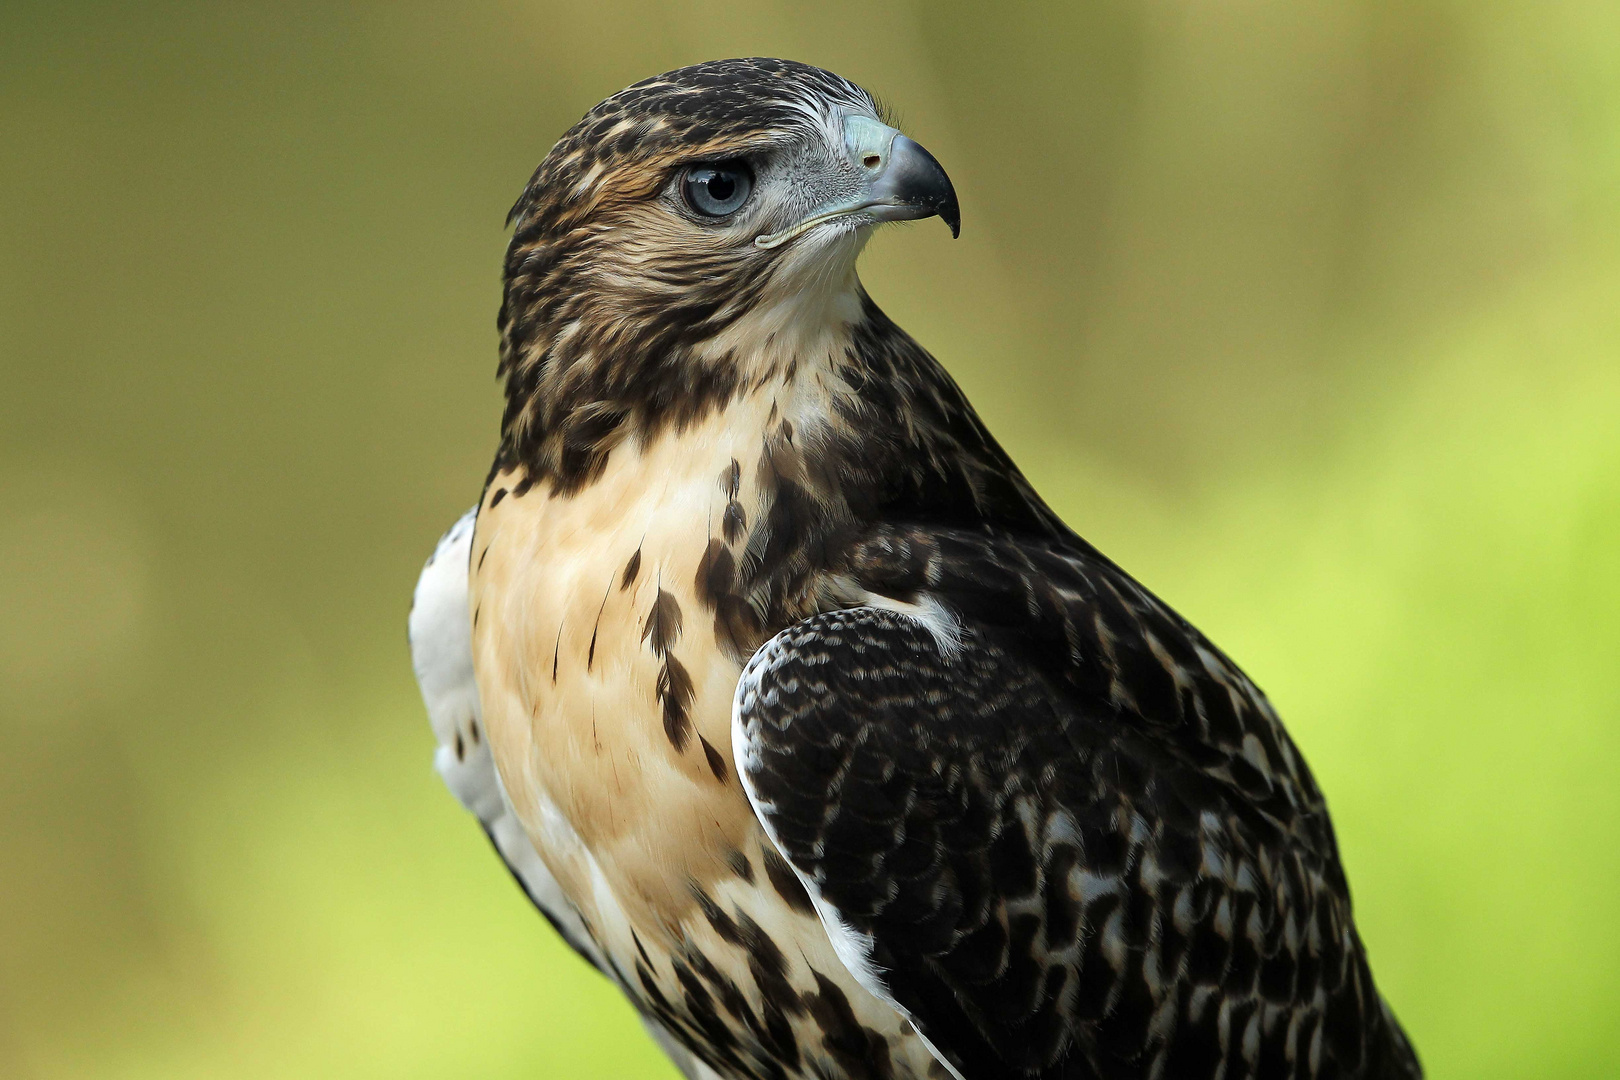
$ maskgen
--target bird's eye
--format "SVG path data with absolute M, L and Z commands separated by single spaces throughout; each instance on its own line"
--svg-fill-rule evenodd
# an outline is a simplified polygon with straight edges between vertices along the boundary
M 683 183 L 684 197 L 693 210 L 707 217 L 721 217 L 731 214 L 742 206 L 750 196 L 753 184 L 752 172 L 742 160 L 694 165 L 687 170 Z

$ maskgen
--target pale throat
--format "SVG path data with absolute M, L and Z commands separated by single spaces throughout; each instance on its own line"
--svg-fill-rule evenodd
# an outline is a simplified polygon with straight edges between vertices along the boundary
M 843 358 L 852 341 L 852 330 L 863 318 L 862 290 L 855 263 L 871 232 L 870 226 L 852 230 L 829 229 L 831 238 L 804 237 L 805 242 L 783 252 L 771 271 L 771 283 L 751 310 L 732 322 L 725 330 L 697 346 L 696 355 L 702 360 L 737 364 L 747 385 L 758 385 L 776 376 L 793 376 L 787 382 L 832 372 Z

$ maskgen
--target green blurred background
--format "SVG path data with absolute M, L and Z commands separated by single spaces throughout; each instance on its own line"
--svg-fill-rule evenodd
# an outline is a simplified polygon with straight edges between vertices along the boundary
M 552 140 L 597 99 L 647 74 L 714 56 L 770 53 L 830 66 L 881 94 L 954 175 L 966 220 L 960 243 L 934 222 L 879 236 L 863 263 L 869 291 L 956 373 L 1002 440 L 1068 520 L 1222 642 L 1275 698 L 1329 794 L 1377 975 L 1437 1077 L 1620 1076 L 1620 14 L 1609 0 L 1127 0 L 1026 4 L 59 3 L 4 0 L 0 34 L 0 1077 L 671 1077 L 624 1007 L 536 918 L 430 769 L 431 741 L 410 673 L 402 628 L 414 575 L 441 530 L 475 498 L 496 440 L 495 322 L 504 212 Z

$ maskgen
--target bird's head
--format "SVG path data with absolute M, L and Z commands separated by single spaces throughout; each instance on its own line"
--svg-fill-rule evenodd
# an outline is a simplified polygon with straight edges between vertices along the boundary
M 876 224 L 938 215 L 957 233 L 958 207 L 950 180 L 932 155 L 887 123 L 871 94 L 831 72 L 779 59 L 737 59 L 698 64 L 639 82 L 593 107 L 550 151 L 510 213 L 514 231 L 505 266 L 501 369 L 508 382 L 507 431 L 555 466 L 565 454 L 569 422 L 599 433 L 636 421 L 684 421 L 762 377 L 773 365 L 791 364 L 861 316 L 855 258 Z

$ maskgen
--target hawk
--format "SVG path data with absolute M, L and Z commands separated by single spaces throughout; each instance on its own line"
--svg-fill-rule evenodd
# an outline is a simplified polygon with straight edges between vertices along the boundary
M 550 150 L 513 209 L 499 324 L 505 404 L 499 447 L 480 502 L 444 539 L 419 584 L 410 637 L 446 783 L 481 822 L 526 892 L 572 945 L 625 994 L 686 1076 L 708 1080 L 1056 1080 L 1419 1077 L 1416 1055 L 1373 983 L 1323 796 L 1264 694 L 1187 621 L 1068 528 L 1032 489 L 937 361 L 877 308 L 856 275 L 856 259 L 876 224 L 937 216 L 958 232 L 957 196 L 938 161 L 893 126 L 868 92 L 828 71 L 771 58 L 700 63 L 635 84 L 595 107 Z

